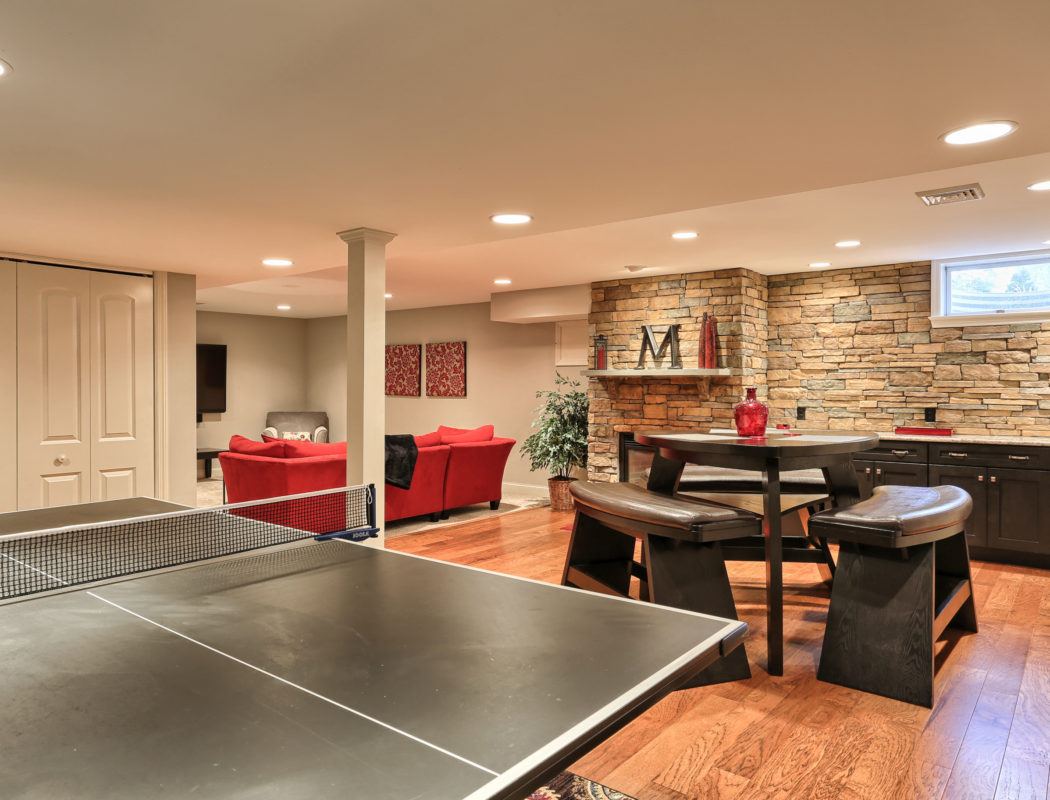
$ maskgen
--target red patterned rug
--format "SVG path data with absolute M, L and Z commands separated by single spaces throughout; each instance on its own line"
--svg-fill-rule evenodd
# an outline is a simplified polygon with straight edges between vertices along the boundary
M 553 779 L 545 786 L 535 791 L 528 796 L 527 800 L 635 800 L 635 798 L 601 785 L 569 772 L 562 772 Z

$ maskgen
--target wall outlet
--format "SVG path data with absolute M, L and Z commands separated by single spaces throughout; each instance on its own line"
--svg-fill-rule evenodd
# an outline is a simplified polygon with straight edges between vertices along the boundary
M 806 416 L 806 407 L 796 407 L 796 419 L 802 421 L 800 420 L 805 420 Z
M 936 422 L 936 407 L 929 407 L 924 409 L 924 418 L 925 422 Z

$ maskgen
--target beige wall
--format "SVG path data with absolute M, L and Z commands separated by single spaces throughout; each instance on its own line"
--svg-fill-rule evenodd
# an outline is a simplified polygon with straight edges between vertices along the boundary
M 196 342 L 227 345 L 227 412 L 222 414 L 205 414 L 203 422 L 197 424 L 197 446 L 225 447 L 232 435 L 238 434 L 259 440 L 267 412 L 279 410 L 307 410 L 307 392 L 306 320 L 198 311 Z
M 472 427 L 493 423 L 497 435 L 522 440 L 530 434 L 537 389 L 554 388 L 555 323 L 516 324 L 491 322 L 489 303 L 390 312 L 387 316 L 387 341 L 393 345 L 465 340 L 467 344 L 467 398 L 429 398 L 424 395 L 416 398 L 388 397 L 386 403 L 387 433 L 425 433 L 442 424 L 454 427 Z M 309 378 L 308 397 L 312 405 L 326 409 L 332 418 L 345 414 L 345 373 L 344 318 L 330 318 L 307 321 Z M 545 487 L 547 475 L 533 474 L 515 446 L 504 475 L 506 482 Z M 561 367 L 561 373 L 577 377 L 581 367 Z M 333 432 L 339 437 L 345 435 L 345 427 L 333 421 Z

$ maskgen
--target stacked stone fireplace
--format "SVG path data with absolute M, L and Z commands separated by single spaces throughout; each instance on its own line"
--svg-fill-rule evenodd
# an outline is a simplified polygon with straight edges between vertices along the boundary
M 589 378 L 590 422 L 589 474 L 592 480 L 617 481 L 621 474 L 621 435 L 644 429 L 685 430 L 732 426 L 732 409 L 751 385 L 770 406 L 770 423 L 817 429 L 892 431 L 895 426 L 922 426 L 931 409 L 937 423 L 967 434 L 1050 437 L 1050 323 L 1035 322 L 933 329 L 930 322 L 930 264 L 924 262 L 766 276 L 744 269 L 634 278 L 592 284 L 590 336 L 604 335 L 608 342 L 608 366 L 625 376 Z M 669 324 L 678 324 L 683 367 L 697 367 L 702 313 L 715 315 L 720 342 L 718 365 L 731 374 L 699 377 L 653 375 L 635 371 L 644 325 L 653 325 L 658 336 Z M 646 367 L 669 367 L 668 359 Z

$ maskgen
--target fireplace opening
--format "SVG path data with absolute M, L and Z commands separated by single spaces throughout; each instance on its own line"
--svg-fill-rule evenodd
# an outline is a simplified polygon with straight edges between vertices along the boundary
M 643 483 L 643 474 L 651 465 L 656 449 L 636 442 L 632 432 L 619 432 L 618 446 L 619 482 L 628 482 Z

